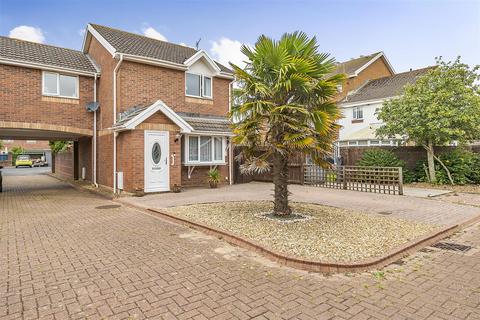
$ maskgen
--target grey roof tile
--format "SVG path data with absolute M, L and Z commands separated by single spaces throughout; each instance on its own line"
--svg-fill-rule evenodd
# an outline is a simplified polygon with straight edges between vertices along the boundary
M 145 36 L 95 24 L 90 24 L 101 36 L 119 52 L 122 53 L 163 60 L 175 63 L 182 64 L 189 58 L 199 51 L 190 47 L 159 40 L 150 38 Z M 230 69 L 219 63 L 215 62 L 223 72 L 232 73 Z
M 348 76 L 354 75 L 357 70 L 366 64 L 379 54 L 382 52 L 377 52 L 366 56 L 362 56 L 358 58 L 353 59 L 337 64 L 336 70 L 331 74 L 334 75 L 342 73 L 346 74 Z
M 87 55 L 80 51 L 31 42 L 2 36 L 0 36 L 0 58 L 24 62 L 42 64 L 54 67 L 58 67 L 93 73 L 98 72 L 92 62 Z
M 232 132 L 230 120 L 226 117 L 217 116 L 201 114 L 177 112 L 177 114 L 185 120 L 196 131 L 217 132 L 228 133 Z
M 408 83 L 414 83 L 417 77 L 422 76 L 435 67 L 428 67 L 401 73 L 390 76 L 368 81 L 361 87 L 359 89 L 348 95 L 340 102 L 347 103 L 380 99 L 392 97 L 401 94 L 404 86 Z

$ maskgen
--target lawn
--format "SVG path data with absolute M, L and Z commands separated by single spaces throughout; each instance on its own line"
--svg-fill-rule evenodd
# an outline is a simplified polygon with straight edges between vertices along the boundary
M 270 201 L 243 201 L 241 202 L 232 202 L 201 204 L 175 207 L 166 209 L 167 213 L 196 222 L 249 239 L 273 251 L 308 260 L 326 262 L 357 262 L 367 258 L 380 256 L 416 238 L 436 230 L 437 226 L 425 224 L 374 214 L 370 214 L 337 208 L 313 204 L 299 203 L 291 203 L 294 213 L 309 217 L 295 222 L 287 222 L 273 221 L 266 218 L 262 215 L 271 212 L 273 205 Z

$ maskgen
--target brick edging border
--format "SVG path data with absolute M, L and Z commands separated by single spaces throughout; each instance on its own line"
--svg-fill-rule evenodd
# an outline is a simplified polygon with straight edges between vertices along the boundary
M 226 241 L 234 245 L 257 252 L 265 257 L 282 265 L 311 272 L 327 273 L 360 272 L 378 269 L 409 255 L 419 250 L 453 234 L 468 225 L 480 220 L 480 215 L 463 223 L 445 227 L 440 230 L 415 239 L 399 247 L 394 249 L 382 256 L 363 260 L 359 262 L 349 263 L 336 263 L 306 260 L 275 252 L 262 246 L 254 241 L 219 230 L 206 225 L 178 217 L 172 215 L 158 209 L 148 208 L 116 200 L 124 204 L 158 216 L 172 222 L 181 224 L 203 232 Z

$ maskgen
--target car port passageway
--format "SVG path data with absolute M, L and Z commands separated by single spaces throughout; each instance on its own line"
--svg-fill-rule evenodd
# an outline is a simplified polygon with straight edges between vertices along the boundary
M 242 249 L 231 246 L 220 240 L 162 220 L 139 211 L 76 189 L 45 174 L 27 176 L 5 175 L 5 192 L 0 194 L 0 298 L 0 319 L 276 319 L 480 319 L 480 252 L 480 225 L 476 224 L 451 240 L 472 246 L 470 253 L 462 254 L 446 250 L 426 250 L 387 268 L 381 280 L 369 273 L 326 276 L 285 268 Z

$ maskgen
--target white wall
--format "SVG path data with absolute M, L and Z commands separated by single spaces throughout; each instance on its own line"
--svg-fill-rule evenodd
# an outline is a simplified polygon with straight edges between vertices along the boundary
M 372 124 L 376 124 L 381 123 L 376 116 L 375 113 L 377 109 L 382 107 L 382 103 L 374 103 L 372 104 L 357 105 L 363 108 L 363 122 L 359 123 L 352 123 L 353 117 L 353 109 L 356 105 L 350 105 L 347 107 L 340 105 L 341 110 L 344 118 L 340 119 L 339 123 L 342 127 L 340 133 L 339 140 L 343 140 L 351 134 L 360 130 L 368 127 Z M 369 139 L 375 139 L 375 136 L 373 136 Z
M 215 74 L 215 70 L 213 70 L 207 62 L 202 58 L 198 60 L 192 65 L 191 65 L 188 71 L 193 73 L 200 74 L 208 76 L 212 76 Z

